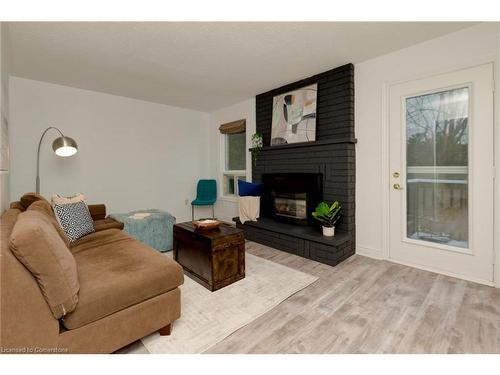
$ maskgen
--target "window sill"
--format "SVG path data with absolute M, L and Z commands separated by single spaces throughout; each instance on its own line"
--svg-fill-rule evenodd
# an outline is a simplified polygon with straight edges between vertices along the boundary
M 229 202 L 237 203 L 238 199 L 239 198 L 235 195 L 227 195 L 225 196 L 221 196 L 219 199 L 219 200 Z

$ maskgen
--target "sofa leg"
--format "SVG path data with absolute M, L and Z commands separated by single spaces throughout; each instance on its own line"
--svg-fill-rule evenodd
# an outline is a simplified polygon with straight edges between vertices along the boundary
M 158 331 L 161 336 L 169 336 L 171 334 L 172 324 L 171 322 L 170 324 L 162 328 Z

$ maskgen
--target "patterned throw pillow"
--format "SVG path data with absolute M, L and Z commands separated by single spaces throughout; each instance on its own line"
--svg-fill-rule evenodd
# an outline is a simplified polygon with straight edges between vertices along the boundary
M 73 242 L 86 235 L 94 232 L 93 221 L 87 206 L 82 200 L 81 202 L 66 204 L 55 204 L 53 207 L 57 219 L 61 227 L 66 234 L 70 242 Z

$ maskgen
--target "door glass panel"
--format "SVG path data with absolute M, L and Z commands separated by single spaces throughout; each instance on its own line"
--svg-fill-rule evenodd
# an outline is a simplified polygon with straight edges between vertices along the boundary
M 407 238 L 465 248 L 469 247 L 468 210 L 468 152 L 469 136 L 468 132 L 469 106 L 469 89 L 465 87 L 435 93 L 406 98 L 406 117 L 407 203 Z

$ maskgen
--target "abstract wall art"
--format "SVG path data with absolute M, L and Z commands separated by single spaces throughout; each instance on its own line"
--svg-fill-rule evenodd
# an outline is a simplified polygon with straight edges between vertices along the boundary
M 290 92 L 275 96 L 273 100 L 272 126 L 271 133 L 271 146 L 294 143 L 315 141 L 316 137 L 316 119 L 317 97 L 317 84 L 313 84 Z

